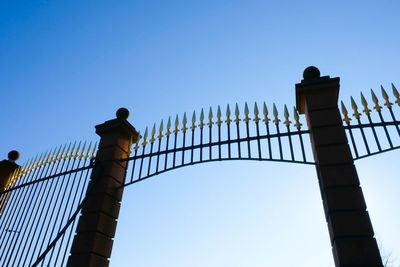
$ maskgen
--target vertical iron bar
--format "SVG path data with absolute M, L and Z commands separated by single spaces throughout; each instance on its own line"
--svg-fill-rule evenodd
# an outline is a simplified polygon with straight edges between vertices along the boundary
M 272 150 L 271 146 L 270 131 L 268 121 L 265 122 L 266 126 L 267 136 L 268 143 L 269 159 L 272 159 Z
M 241 154 L 240 139 L 240 131 L 239 122 L 236 123 L 237 137 L 238 153 L 238 158 L 241 158 Z
M 149 160 L 147 172 L 147 176 L 149 176 L 151 168 L 151 164 L 152 156 L 154 141 L 152 139 L 150 147 L 150 153 L 148 154 L 149 156 Z
M 298 129 L 299 135 L 298 133 L 300 142 L 302 155 L 303 161 L 304 162 L 306 162 L 306 158 L 304 145 L 303 138 L 300 128 Z
M 360 118 L 357 118 L 358 125 L 360 125 L 361 126 L 360 129 L 362 136 L 362 138 L 364 142 L 367 152 L 367 154 L 370 154 L 370 151 L 367 140 L 366 139 L 365 133 L 364 132 L 364 128 L 363 130 L 361 122 Z M 376 141 L 379 149 L 380 151 L 380 147 L 379 142 L 376 138 L 375 128 L 371 127 L 373 131 L 375 138 Z M 368 118 L 371 123 L 371 119 L 369 115 L 367 115 Z
M 355 157 L 358 158 L 359 156 L 357 148 L 355 144 L 354 136 L 353 135 L 352 130 L 353 129 L 349 128 L 350 140 L 351 138 L 352 145 L 355 152 Z
M 251 158 L 250 141 L 249 138 L 250 137 L 249 130 L 249 123 L 250 122 L 246 121 L 246 128 L 247 142 L 248 158 Z
M 200 130 L 200 162 L 202 162 L 203 158 L 203 127 L 201 127 Z
M 371 125 L 371 128 L 373 132 L 374 137 L 378 147 L 378 150 L 381 151 L 381 146 L 378 139 L 377 134 L 374 127 L 373 128 L 372 123 L 371 116 L 368 114 L 367 116 L 369 121 Z M 361 124 L 360 119 L 358 119 L 359 124 Z M 362 132 L 363 134 L 363 132 L 362 128 L 360 128 Z M 366 140 L 363 141 L 366 142 Z M 368 154 L 370 154 L 369 151 Z
M 387 129 L 387 127 L 384 120 L 380 110 L 377 111 L 380 119 L 382 123 L 384 130 L 385 133 L 389 143 L 391 149 L 392 147 L 393 149 L 393 145 Z
M 390 113 L 393 120 L 393 122 L 397 122 L 397 121 L 393 112 L 392 108 L 389 108 Z M 398 124 L 395 124 L 396 128 L 397 131 L 399 136 L 400 136 L 400 129 Z
M 221 159 L 221 125 L 222 124 L 218 123 L 218 159 Z
M 261 147 L 260 138 L 259 123 L 260 122 L 256 121 L 256 130 L 257 138 L 258 154 L 258 158 L 260 159 L 262 158 Z
M 167 165 L 168 153 L 169 139 L 170 135 L 168 134 L 167 133 L 167 138 L 166 142 L 165 153 L 164 170 L 168 169 L 167 168 Z
M 287 130 L 289 142 L 291 156 L 291 160 L 294 161 L 294 153 L 293 149 L 292 138 L 290 130 L 290 128 L 291 127 L 287 126 Z
M 213 159 L 212 158 L 212 144 L 211 146 L 212 142 L 212 127 L 210 123 L 209 130 L 209 160 Z
M 158 145 L 157 156 L 156 167 L 156 171 L 154 172 L 158 173 L 159 163 L 160 154 L 161 146 L 162 139 L 160 138 L 158 138 Z
M 132 165 L 131 177 L 130 182 L 132 182 L 134 177 L 134 173 L 136 162 L 137 159 L 136 159 L 138 148 L 135 148 L 134 159 Z
M 141 178 L 142 171 L 144 159 L 145 150 L 146 146 L 147 145 L 143 144 L 142 149 L 143 149 L 142 152 L 140 166 L 139 170 L 138 179 L 136 180 L 140 180 Z
M 173 156 L 173 167 L 175 167 L 176 155 L 177 139 L 177 132 L 175 132 L 174 141 Z
M 195 129 L 193 126 L 192 131 L 191 146 L 192 147 L 191 150 L 191 161 L 189 162 L 193 163 L 194 153 L 194 147 L 193 149 L 194 143 L 194 135 Z
M 281 161 L 283 158 L 283 154 L 281 140 L 279 125 L 277 124 L 276 123 L 276 128 L 278 139 L 279 150 L 280 156 Z
M 184 165 L 184 162 L 185 148 L 186 132 L 186 130 L 184 130 L 183 133 L 183 139 L 182 152 L 182 156 L 181 165 Z

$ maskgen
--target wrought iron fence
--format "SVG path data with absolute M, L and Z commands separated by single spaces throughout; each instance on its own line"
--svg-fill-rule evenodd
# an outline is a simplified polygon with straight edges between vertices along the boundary
M 373 109 L 371 110 L 363 93 L 360 96 L 362 111 L 360 112 L 357 104 L 352 96 L 350 100 L 353 113 L 351 117 L 343 101 L 341 103 L 341 109 L 345 126 L 348 136 L 349 143 L 355 160 L 378 154 L 400 148 L 400 121 L 397 120 L 396 113 L 398 117 L 400 109 L 396 110 L 396 106 L 400 108 L 400 96 L 398 91 L 392 83 L 392 92 L 395 99 L 395 106 L 391 101 L 385 89 L 381 85 L 381 93 L 385 107 L 382 107 L 374 91 L 371 88 L 371 98 L 373 105 Z
M 143 136 L 133 146 L 134 155 L 126 160 L 132 161 L 130 176 L 126 181 L 125 185 L 129 185 L 170 170 L 200 163 L 227 160 L 243 160 L 276 161 L 306 164 L 314 164 L 312 157 L 309 143 L 308 130 L 301 129 L 303 124 L 296 109 L 293 109 L 293 116 L 294 124 L 290 119 L 290 115 L 286 104 L 283 110 L 283 120 L 282 122 L 275 104 L 273 104 L 271 119 L 265 101 L 262 106 L 262 113 L 260 114 L 257 103 L 254 104 L 254 113 L 250 115 L 248 104 L 245 103 L 242 116 L 238 104 L 235 105 L 234 114 L 231 114 L 230 106 L 227 105 L 224 118 L 219 105 L 215 117 L 211 106 L 206 120 L 203 108 L 197 121 L 196 112 L 193 112 L 191 122 L 188 123 L 186 112 L 184 114 L 181 123 L 177 114 L 173 126 L 169 117 L 165 130 L 163 121 L 161 121 L 157 131 L 155 123 L 150 134 L 147 127 Z
M 280 117 L 277 107 L 273 104 L 271 118 L 267 105 L 263 103 L 261 113 L 256 102 L 251 115 L 246 102 L 241 113 L 237 103 L 232 114 L 228 104 L 224 116 L 218 105 L 215 117 L 211 107 L 206 117 L 202 108 L 199 119 L 194 111 L 190 123 L 185 112 L 181 121 L 177 115 L 173 124 L 169 117 L 165 126 L 162 120 L 157 129 L 155 123 L 150 133 L 148 128 L 132 147 L 133 156 L 120 161 L 130 162 L 130 172 L 123 186 L 130 185 L 170 170 L 201 163 L 228 160 L 244 160 L 275 161 L 315 165 L 311 152 L 310 131 L 303 128 L 304 122 L 294 107 L 291 117 L 286 104 L 283 109 L 283 117 Z M 64 266 L 68 257 L 79 213 L 85 200 L 85 194 L 90 190 L 89 179 L 95 163 L 96 145 L 77 143 L 52 150 L 29 161 L 14 173 L 4 191 L 0 193 L 0 266 Z M 342 117 L 354 160 L 400 148 L 400 123 L 396 117 L 400 111 L 395 104 L 400 107 L 400 94 L 392 83 L 392 90 L 396 104 L 392 103 L 385 89 L 380 87 L 385 108 L 381 106 L 375 93 L 371 90 L 373 110 L 369 108 L 366 98 L 361 93 L 361 113 L 354 98 L 350 99 L 353 114 L 351 116 L 342 100 L 341 105 Z
M 22 167 L 16 170 L 6 188 L 0 195 L 1 214 L 0 221 L 0 266 L 63 266 L 69 254 L 72 236 L 75 231 L 76 219 L 80 209 L 80 204 L 84 198 L 86 192 L 96 150 L 96 145 L 76 144 L 63 146 L 43 154 L 28 162 Z

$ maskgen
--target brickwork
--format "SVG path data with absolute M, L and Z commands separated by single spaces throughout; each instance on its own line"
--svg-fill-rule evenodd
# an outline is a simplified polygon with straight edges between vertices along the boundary
M 305 70 L 304 79 L 301 83 L 296 84 L 296 91 L 297 107 L 301 114 L 305 114 L 310 133 L 313 153 L 317 167 L 317 171 L 323 204 L 327 222 L 336 266 L 344 267 L 349 266 L 383 266 L 374 234 L 357 174 L 337 104 L 339 91 L 339 78 L 320 77 L 318 69 L 312 67 Z
M 89 187 L 88 195 L 80 216 L 71 250 L 71 254 L 68 260 L 67 266 L 72 267 L 104 267 L 109 266 L 109 260 L 112 250 L 113 240 L 117 225 L 117 220 L 123 193 L 123 188 L 126 170 L 127 166 L 127 162 L 120 163 L 120 159 L 129 157 L 130 148 L 131 144 L 138 138 L 138 134 L 134 128 L 126 119 L 127 114 L 125 118 L 120 116 L 116 119 L 108 121 L 103 124 L 96 126 L 96 132 L 101 138 L 96 158 L 96 166 L 93 171 Z

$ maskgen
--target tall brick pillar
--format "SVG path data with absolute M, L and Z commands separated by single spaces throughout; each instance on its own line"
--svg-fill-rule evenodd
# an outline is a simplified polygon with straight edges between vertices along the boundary
M 123 186 L 128 162 L 121 162 L 120 160 L 129 156 L 130 149 L 130 145 L 137 140 L 138 134 L 135 129 L 127 120 L 129 113 L 127 109 L 122 108 L 117 111 L 117 118 L 96 126 L 96 132 L 101 138 L 98 149 L 95 166 L 91 178 L 87 195 L 87 200 L 82 208 L 80 216 L 67 265 L 69 267 L 102 267 L 109 266 L 109 259 L 111 255 L 112 248 L 123 191 Z
M 19 152 L 18 152 L 14 150 L 8 153 L 8 160 L 4 160 L 0 161 L 0 191 L 1 193 L 3 191 L 10 181 L 14 173 L 20 166 L 14 162 L 19 158 Z M 0 192 L 0 214 L 2 214 L 5 207 L 7 203 L 8 197 L 8 195 L 1 196 Z
M 383 266 L 371 223 L 357 173 L 348 143 L 338 107 L 339 78 L 331 78 L 327 76 L 320 77 L 320 71 L 315 67 L 309 67 L 305 69 L 302 82 L 296 85 L 296 96 L 297 108 L 301 114 L 305 114 L 310 134 L 312 149 L 316 165 L 322 199 L 331 242 L 335 265 L 340 267 L 349 266 Z

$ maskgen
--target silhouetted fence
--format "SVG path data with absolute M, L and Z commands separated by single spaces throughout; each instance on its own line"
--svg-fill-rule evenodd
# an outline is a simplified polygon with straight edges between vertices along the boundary
M 313 158 L 310 140 L 310 129 L 304 128 L 305 123 L 295 107 L 291 114 L 285 104 L 281 117 L 274 103 L 272 107 L 272 115 L 264 102 L 260 113 L 257 103 L 254 103 L 252 115 L 246 102 L 242 111 L 236 103 L 233 114 L 228 104 L 222 116 L 221 107 L 217 107 L 215 117 L 211 107 L 206 118 L 202 108 L 198 119 L 194 111 L 189 123 L 185 112 L 180 122 L 177 115 L 173 124 L 170 117 L 165 125 L 162 120 L 157 128 L 155 123 L 151 131 L 147 128 L 131 147 L 133 155 L 119 159 L 116 163 L 122 166 L 125 170 L 120 188 L 171 170 L 200 163 L 228 160 L 246 160 L 273 161 L 317 165 Z M 96 157 L 97 145 L 89 145 L 81 143 L 60 147 L 36 157 L 18 169 L 12 174 L 0 196 L 0 266 L 65 266 L 71 249 L 73 237 L 77 227 L 78 215 L 81 211 L 86 198 L 94 184 L 89 182 L 94 166 L 103 164 L 107 168 L 107 162 Z M 392 90 L 395 101 L 394 105 L 382 86 L 381 90 L 384 108 L 376 95 L 371 89 L 372 111 L 365 97 L 361 94 L 361 106 L 351 97 L 351 115 L 342 100 L 341 105 L 342 119 L 354 160 L 400 148 L 400 123 L 397 119 L 400 105 L 400 95 L 393 84 Z M 109 125 L 114 128 L 115 121 L 108 121 Z M 101 148 L 108 147 L 106 138 Z M 123 116 L 116 119 L 124 122 Z M 130 162 L 127 179 L 127 166 Z

